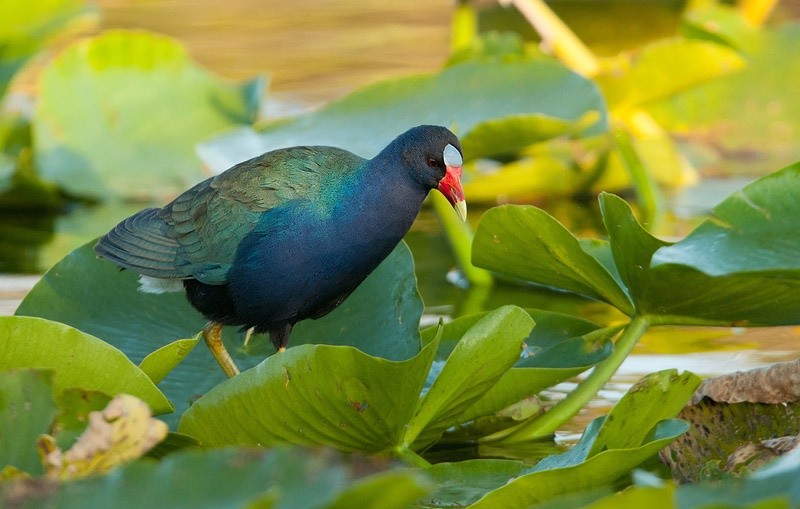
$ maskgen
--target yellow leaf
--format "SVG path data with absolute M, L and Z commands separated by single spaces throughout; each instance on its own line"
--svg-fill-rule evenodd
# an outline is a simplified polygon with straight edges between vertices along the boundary
M 140 457 L 162 440 L 166 436 L 168 429 L 164 422 L 152 418 L 151 409 L 141 400 L 129 395 L 121 394 L 111 400 L 102 412 L 90 412 L 88 427 L 72 448 L 64 453 L 59 449 L 52 438 L 45 435 L 39 440 L 38 447 L 48 475 L 63 480 L 81 478 L 90 475 L 103 473 L 118 465 L 126 463 Z

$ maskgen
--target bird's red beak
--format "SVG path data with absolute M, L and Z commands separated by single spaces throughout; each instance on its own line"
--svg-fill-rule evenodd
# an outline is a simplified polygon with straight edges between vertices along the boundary
M 462 167 L 458 166 L 446 166 L 446 173 L 439 183 L 438 189 L 451 204 L 462 221 L 466 221 L 467 213 L 467 209 L 461 182 Z
M 445 148 L 443 155 L 446 171 L 444 176 L 439 183 L 438 190 L 443 194 L 453 207 L 461 220 L 466 222 L 467 210 L 461 181 L 462 171 L 462 157 L 460 152 L 452 145 L 448 144 Z

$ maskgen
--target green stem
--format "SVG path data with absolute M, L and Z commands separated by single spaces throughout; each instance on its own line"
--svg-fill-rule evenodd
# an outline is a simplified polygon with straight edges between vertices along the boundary
M 450 244 L 457 263 L 470 285 L 477 286 L 492 285 L 493 277 L 489 271 L 476 267 L 471 262 L 471 249 L 473 233 L 468 223 L 459 220 L 448 201 L 442 196 L 437 193 L 432 193 L 431 197 L 434 208 L 443 227 L 446 236 Z
M 427 468 L 431 466 L 429 462 L 416 453 L 410 449 L 404 446 L 398 446 L 393 451 L 395 456 L 401 458 L 409 464 L 415 467 L 423 468 Z
M 590 375 L 574 390 L 545 413 L 506 434 L 502 432 L 484 438 L 488 441 L 502 440 L 506 442 L 516 442 L 545 437 L 552 433 L 586 406 L 616 372 L 620 366 L 649 327 L 650 323 L 649 318 L 642 316 L 634 316 L 630 323 L 626 326 L 622 334 L 616 342 L 612 354 L 602 362 L 595 366 Z

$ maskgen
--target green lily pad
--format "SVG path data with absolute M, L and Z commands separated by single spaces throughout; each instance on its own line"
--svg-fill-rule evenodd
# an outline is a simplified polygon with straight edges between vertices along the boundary
M 26 369 L 7 371 L 4 366 L 0 372 L 0 470 L 13 467 L 33 475 L 42 475 L 43 468 L 36 449 L 36 442 L 41 434 L 48 433 L 56 411 L 52 393 L 52 372 Z
M 378 452 L 400 445 L 405 428 L 413 414 L 438 342 L 433 342 L 411 359 L 399 362 L 372 357 L 353 348 L 322 345 L 304 345 L 292 348 L 221 384 L 196 401 L 182 416 L 179 431 L 197 437 L 205 447 L 232 444 L 257 444 L 265 446 L 286 442 L 302 445 L 327 445 L 346 451 L 356 450 Z
M 586 370 L 609 355 L 613 345 L 608 341 L 617 330 L 598 329 L 598 325 L 575 316 L 540 310 L 528 309 L 528 313 L 536 324 L 529 335 L 524 341 L 525 347 L 514 367 L 505 372 L 502 377 L 473 404 L 458 417 L 462 423 L 477 418 L 491 415 L 523 399 L 575 376 Z M 487 313 L 479 313 L 455 319 L 443 325 L 440 345 L 434 366 L 443 362 L 464 334 Z M 431 340 L 437 328 L 428 328 L 422 332 L 423 343 Z
M 785 271 L 782 278 L 774 277 L 776 272 L 734 274 L 718 277 L 711 277 L 690 267 L 678 265 L 649 266 L 654 253 L 669 244 L 653 237 L 643 229 L 634 217 L 630 208 L 623 200 L 613 195 L 603 194 L 600 198 L 601 208 L 610 239 L 610 243 L 620 275 L 636 305 L 637 311 L 654 317 L 655 323 L 696 324 L 783 325 L 800 323 L 797 311 L 800 307 L 800 280 L 793 271 Z M 715 257 L 719 253 L 709 252 L 706 256 Z
M 511 479 L 516 477 L 528 467 L 522 461 L 493 459 L 481 459 L 447 463 L 439 463 L 430 467 L 427 472 L 439 488 L 424 500 L 424 507 L 463 507 L 477 500 L 487 493 L 504 485 Z
M 100 391 L 112 396 L 122 393 L 134 395 L 148 403 L 154 413 L 167 413 L 173 410 L 172 405 L 147 376 L 117 349 L 99 339 L 67 325 L 40 318 L 23 316 L 0 317 L 0 336 L 3 340 L 0 344 L 0 369 L 27 368 L 52 369 L 54 373 L 53 390 L 57 393 L 69 387 L 76 387 Z
M 502 206 L 491 209 L 484 214 L 477 228 L 473 245 L 473 263 L 477 266 L 530 281 L 541 285 L 563 289 L 610 303 L 629 315 L 634 310 L 625 291 L 598 260 L 584 250 L 578 240 L 554 218 L 542 210 L 532 206 Z
M 467 137 L 475 129 L 485 129 L 487 121 L 523 116 L 531 120 L 549 117 L 557 124 L 559 120 L 576 122 L 589 112 L 600 112 L 597 121 L 585 131 L 586 136 L 606 131 L 606 121 L 604 101 L 593 83 L 554 61 L 535 60 L 522 62 L 469 62 L 448 67 L 436 74 L 405 77 L 387 81 L 363 88 L 315 112 L 267 126 L 261 133 L 255 133 L 251 130 L 238 130 L 203 144 L 199 151 L 208 165 L 221 171 L 236 163 L 265 151 L 296 144 L 318 144 L 342 147 L 365 157 L 372 157 L 402 131 L 420 124 L 435 124 L 450 127 L 458 136 Z M 541 139 L 544 132 L 534 127 L 524 138 Z M 483 141 L 473 137 L 476 146 L 483 146 Z M 467 160 L 475 156 L 465 152 Z M 555 129 L 551 134 L 561 133 L 561 129 Z
M 140 369 L 142 369 L 154 383 L 158 384 L 194 349 L 202 337 L 202 333 L 198 333 L 195 337 L 187 339 L 180 339 L 166 345 L 152 352 L 145 357 L 140 364 Z
M 524 347 L 523 342 L 534 326 L 534 322 L 523 309 L 512 306 L 505 306 L 487 314 L 465 333 L 451 353 L 437 377 L 420 402 L 413 417 L 406 427 L 404 441 L 406 445 L 411 445 L 425 428 L 428 437 L 441 434 L 445 429 L 461 422 L 461 415 L 495 385 L 518 360 Z
M 660 248 L 653 254 L 651 266 L 657 267 L 669 264 L 676 264 L 693 268 L 711 276 L 723 276 L 737 274 L 754 274 L 779 278 L 800 277 L 800 225 L 797 220 L 798 206 L 798 192 L 800 188 L 800 164 L 796 164 L 758 180 L 730 196 L 712 210 L 712 216 L 678 243 Z
M 426 475 L 421 472 L 408 469 L 397 469 L 383 473 L 380 473 L 358 480 L 341 493 L 331 504 L 326 506 L 327 509 L 349 509 L 353 508 L 366 509 L 406 509 L 430 491 L 434 487 Z
M 71 195 L 103 201 L 109 194 L 129 198 L 162 198 L 175 195 L 203 178 L 202 166 L 194 152 L 195 144 L 214 134 L 238 125 L 251 124 L 256 117 L 264 80 L 258 79 L 239 85 L 223 82 L 192 62 L 183 46 L 170 37 L 137 31 L 113 30 L 70 46 L 44 70 L 34 124 L 35 158 L 39 175 L 54 182 Z
M 512 154 L 528 146 L 539 142 L 566 135 L 578 135 L 583 128 L 591 127 L 600 118 L 600 112 L 590 111 L 577 121 L 551 117 L 539 114 L 515 115 L 481 122 L 461 138 L 463 151 L 471 159 Z
M 422 391 L 440 340 L 437 336 L 414 358 L 399 363 L 369 356 L 349 347 L 302 346 L 272 357 L 255 368 L 222 384 L 197 401 L 182 417 L 180 431 L 198 437 L 204 445 L 220 445 L 238 443 L 268 445 L 285 441 L 302 445 L 328 445 L 345 451 L 392 452 L 405 455 L 408 450 L 421 450 L 437 440 L 445 428 L 462 422 L 461 415 L 503 376 L 519 357 L 522 342 L 534 323 L 521 308 L 506 306 L 488 314 L 467 331 L 426 393 Z
M 134 362 L 139 362 L 152 352 L 178 339 L 192 337 L 204 327 L 205 319 L 189 305 L 183 293 L 155 295 L 137 292 L 137 276 L 128 270 L 120 272 L 114 264 L 96 259 L 91 241 L 70 254 L 48 271 L 20 304 L 16 315 L 39 316 L 64 323 L 101 338 L 121 350 Z M 306 343 L 346 344 L 355 346 L 368 353 L 396 360 L 407 359 L 419 351 L 418 323 L 422 312 L 422 304 L 416 288 L 412 257 L 405 244 L 401 244 L 340 307 L 322 319 L 299 323 L 293 332 L 290 346 Z M 175 426 L 180 415 L 192 401 L 226 378 L 205 346 L 194 349 L 159 385 L 175 406 L 177 412 L 164 418 Z M 224 336 L 227 348 L 242 369 L 250 368 L 275 351 L 264 336 L 254 336 L 246 348 L 243 344 L 243 334 L 227 329 Z
M 24 0 L 5 0 L 0 7 L 0 97 L 3 96 L 15 73 L 34 55 L 39 51 L 55 36 L 66 30 L 71 23 L 94 12 L 94 8 L 85 5 L 83 0 L 54 0 L 31 3 Z

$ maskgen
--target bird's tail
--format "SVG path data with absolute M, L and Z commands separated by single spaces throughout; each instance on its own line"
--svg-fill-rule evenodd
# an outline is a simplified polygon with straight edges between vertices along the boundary
M 140 274 L 157 278 L 184 278 L 190 276 L 177 266 L 177 253 L 179 245 L 176 240 L 166 235 L 168 226 L 158 215 L 160 208 L 148 208 L 123 220 L 110 231 L 99 239 L 95 247 L 95 251 L 99 257 L 107 259 L 124 268 L 135 271 Z

